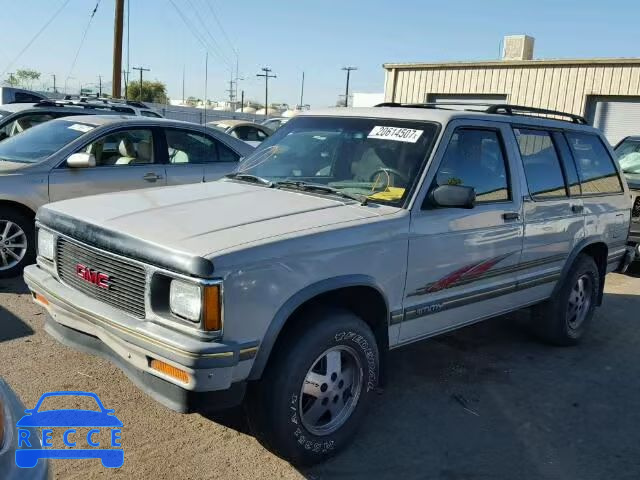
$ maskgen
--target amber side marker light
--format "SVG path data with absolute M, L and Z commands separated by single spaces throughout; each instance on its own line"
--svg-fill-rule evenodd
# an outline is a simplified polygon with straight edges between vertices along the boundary
M 203 298 L 203 309 L 202 326 L 205 331 L 217 331 L 222 330 L 222 325 L 220 295 L 220 285 L 210 285 L 204 287 Z
M 180 381 L 186 384 L 189 383 L 189 377 L 188 373 L 173 366 L 159 360 L 155 359 L 149 359 L 149 365 L 151 369 L 158 371 L 164 374 Z
M 49 302 L 43 295 L 34 292 L 33 294 L 33 298 L 35 302 L 42 304 L 44 306 L 49 306 L 50 303 Z

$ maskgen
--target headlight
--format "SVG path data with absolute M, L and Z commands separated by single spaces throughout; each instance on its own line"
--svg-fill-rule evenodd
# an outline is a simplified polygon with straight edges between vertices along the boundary
M 209 331 L 222 331 L 221 284 L 200 284 L 174 279 L 170 283 L 169 301 L 170 311 L 177 316 L 195 322 L 200 322 L 202 330 Z
M 54 257 L 54 235 L 50 232 L 46 230 L 40 229 L 38 231 L 38 254 L 44 258 L 52 261 Z
M 201 288 L 198 284 L 193 284 L 177 280 L 173 280 L 170 285 L 170 308 L 173 314 L 186 319 L 196 322 L 200 320 L 202 305 L 202 295 Z

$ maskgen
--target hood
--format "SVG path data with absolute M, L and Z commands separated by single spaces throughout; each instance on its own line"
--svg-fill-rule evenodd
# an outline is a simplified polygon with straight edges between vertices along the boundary
M 15 162 L 0 160 L 0 174 L 22 173 L 20 171 L 34 166 L 30 163 L 19 162 Z
M 57 214 L 113 232 L 176 252 L 205 257 L 237 246 L 314 228 L 377 217 L 398 211 L 398 208 L 373 204 L 362 206 L 350 200 L 270 188 L 227 180 L 216 182 L 139 190 L 93 196 L 53 203 L 41 208 L 39 218 L 50 218 L 45 223 L 54 222 Z

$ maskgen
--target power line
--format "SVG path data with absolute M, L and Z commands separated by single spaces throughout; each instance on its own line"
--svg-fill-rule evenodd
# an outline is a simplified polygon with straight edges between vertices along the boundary
M 95 7 L 91 13 L 89 20 L 84 30 L 80 43 L 73 60 L 71 67 L 67 76 L 71 76 L 75 67 L 78 57 L 84 43 L 90 26 L 98 9 L 101 0 L 97 0 Z
M 14 58 L 6 67 L 0 75 L 0 76 L 4 76 L 5 74 L 22 55 L 35 41 L 42 33 L 55 19 L 67 5 L 71 0 L 64 0 L 60 7 L 59 7 L 49 19 L 32 38 L 27 44 Z
M 191 0 L 187 0 L 192 9 L 195 13 L 198 21 L 203 28 L 206 34 L 211 40 L 211 44 L 218 55 L 222 60 L 228 64 L 233 68 L 231 60 L 223 54 L 223 50 L 213 36 L 202 19 L 202 15 L 199 15 L 198 9 Z
M 237 51 L 233 43 L 230 39 L 225 30 L 222 24 L 214 10 L 211 4 L 208 0 L 203 0 L 205 4 L 206 4 L 214 19 L 221 31 L 227 42 L 236 56 L 238 55 Z
M 183 22 L 187 28 L 201 44 L 208 53 L 211 50 L 206 41 L 198 29 L 194 28 L 190 21 L 178 7 L 174 1 L 175 0 L 169 0 L 169 1 L 181 18 Z M 223 59 L 223 63 L 224 61 L 231 70 L 233 66 Z M 221 55 L 216 55 L 219 57 Z

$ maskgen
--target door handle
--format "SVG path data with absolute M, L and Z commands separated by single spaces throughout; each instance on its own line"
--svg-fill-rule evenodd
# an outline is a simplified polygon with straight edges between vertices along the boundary
M 143 179 L 150 182 L 154 182 L 163 178 L 162 175 L 159 175 L 151 172 L 149 173 L 148 173 L 143 176 Z
M 516 212 L 507 212 L 502 214 L 502 216 L 505 221 L 510 221 L 517 220 L 520 218 L 520 214 Z
M 584 208 L 584 206 L 582 205 L 572 205 L 571 208 L 572 212 L 576 213 L 580 213 L 583 212 Z

